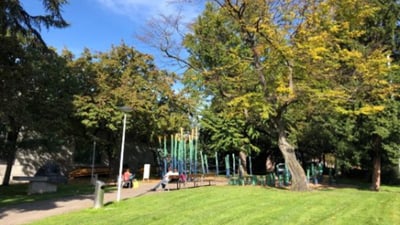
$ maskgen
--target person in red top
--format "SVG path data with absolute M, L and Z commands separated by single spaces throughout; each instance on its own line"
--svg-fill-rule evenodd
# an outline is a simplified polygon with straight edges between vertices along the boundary
M 129 168 L 124 171 L 126 172 L 124 172 L 122 177 L 123 181 L 123 187 L 131 188 L 132 186 L 132 173 L 131 173 Z

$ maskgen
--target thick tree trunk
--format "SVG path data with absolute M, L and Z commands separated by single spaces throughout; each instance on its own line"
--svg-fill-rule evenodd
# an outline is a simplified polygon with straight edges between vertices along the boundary
M 287 138 L 284 131 L 280 131 L 279 134 L 279 140 L 278 142 L 279 148 L 283 155 L 285 160 L 286 165 L 287 165 L 292 177 L 291 186 L 291 190 L 296 191 L 308 191 L 309 189 L 306 176 L 304 171 L 299 162 L 297 161 L 294 149 L 294 147 L 288 143 Z
M 4 186 L 8 186 L 10 181 L 12 168 L 15 160 L 15 157 L 11 158 L 10 156 L 6 161 L 7 161 L 6 164 L 6 168 L 2 184 Z
M 13 131 L 8 132 L 7 136 L 7 140 L 5 148 L 6 152 L 5 154 L 6 158 L 6 168 L 3 180 L 2 185 L 5 186 L 9 185 L 13 165 L 16 157 L 17 145 L 16 146 L 19 131 L 18 130 L 15 125 L 12 130 Z
M 377 135 L 374 135 L 373 137 L 373 141 L 372 146 L 374 151 L 373 162 L 372 185 L 371 186 L 371 188 L 372 190 L 379 191 L 381 183 L 381 137 Z
M 247 170 L 247 154 L 245 152 L 241 151 L 239 153 L 239 157 L 241 161 L 241 167 L 239 167 L 240 173 L 241 174 L 244 176 L 247 176 L 248 175 Z
M 377 191 L 381 190 L 380 189 L 381 181 L 381 155 L 380 151 L 376 151 L 373 160 L 373 169 L 372 180 L 372 184 L 371 189 Z

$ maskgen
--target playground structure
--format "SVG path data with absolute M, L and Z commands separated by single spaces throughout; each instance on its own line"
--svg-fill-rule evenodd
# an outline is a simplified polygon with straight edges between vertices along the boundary
M 221 171 L 220 168 L 219 161 L 217 152 L 212 156 L 205 154 L 199 148 L 198 139 L 199 141 L 199 134 L 197 128 L 192 129 L 191 132 L 184 132 L 182 128 L 181 128 L 180 132 L 169 136 L 159 137 L 159 146 L 157 158 L 157 163 L 161 172 L 159 175 L 162 176 L 167 172 L 168 168 L 175 170 L 180 174 L 185 173 L 188 179 L 192 179 L 198 175 L 208 176 L 211 174 L 215 176 L 219 176 Z M 214 158 L 213 162 L 210 161 Z
M 184 173 L 189 180 L 199 176 L 197 175 L 208 176 L 211 174 L 214 176 L 224 176 L 229 179 L 229 184 L 234 185 L 258 185 L 276 187 L 283 187 L 291 185 L 291 175 L 286 163 L 279 163 L 275 165 L 275 170 L 262 175 L 254 175 L 252 167 L 252 156 L 247 156 L 247 168 L 242 168 L 242 163 L 240 158 L 233 153 L 227 154 L 223 157 L 219 159 L 218 151 L 211 155 L 204 154 L 199 148 L 198 139 L 199 141 L 199 134 L 197 128 L 192 129 L 191 132 L 184 132 L 182 128 L 180 132 L 169 136 L 159 137 L 159 145 L 157 161 L 160 173 L 159 175 L 162 176 L 167 172 L 168 168 L 175 170 L 180 174 Z M 322 179 L 323 167 L 322 163 L 311 163 L 306 169 L 305 167 L 308 182 L 318 184 Z
M 157 159 L 159 167 L 159 171 L 161 171 L 161 176 L 167 172 L 168 168 L 172 168 L 173 170 L 177 170 L 180 174 L 185 173 L 190 175 L 198 173 L 198 154 L 201 158 L 201 168 L 203 174 L 208 173 L 205 168 L 209 169 L 204 164 L 207 159 L 207 155 L 203 155 L 202 151 L 198 151 L 198 133 L 197 129 L 192 129 L 191 134 L 184 133 L 182 127 L 180 133 L 172 134 L 170 137 L 169 150 L 167 144 L 168 140 L 167 136 L 159 137 L 159 141 L 160 147 L 158 150 L 158 155 Z
M 275 187 L 280 187 L 289 186 L 291 181 L 291 176 L 286 164 L 282 163 L 277 164 L 274 171 L 265 173 L 267 175 L 253 175 L 251 165 L 252 160 L 250 156 L 248 159 L 249 165 L 249 169 L 250 173 L 248 175 L 236 174 L 235 173 L 230 177 L 229 184 L 234 185 L 257 185 Z M 235 157 L 233 153 L 232 155 L 233 167 L 233 171 L 235 171 Z M 226 156 L 225 162 L 229 166 L 229 156 Z M 240 159 L 237 160 L 240 166 Z
M 275 179 L 276 177 L 274 173 L 269 174 L 266 176 L 254 176 L 252 170 L 252 159 L 250 155 L 248 158 L 248 168 L 241 168 L 241 159 L 233 154 L 226 154 L 224 158 L 219 158 L 218 152 L 216 152 L 211 156 L 203 153 L 198 144 L 199 136 L 197 128 L 192 129 L 190 133 L 186 131 L 186 134 L 181 127 L 180 132 L 169 136 L 159 136 L 159 146 L 157 158 L 157 163 L 159 167 L 160 174 L 158 175 L 163 176 L 167 171 L 169 167 L 175 170 L 180 174 L 185 173 L 189 181 L 194 181 L 190 179 L 209 176 L 212 174 L 214 176 L 226 176 L 229 180 L 230 184 L 251 184 L 275 185 Z M 288 176 L 277 176 L 281 178 Z M 283 179 L 281 183 L 283 184 Z
M 315 184 L 319 184 L 317 183 L 321 182 L 323 173 L 323 167 L 322 163 L 318 163 L 312 162 L 307 168 L 306 170 L 307 176 L 308 181 L 313 183 Z
M 179 174 L 185 173 L 189 178 L 199 174 L 206 175 L 213 174 L 216 176 L 225 171 L 221 170 L 217 151 L 213 156 L 205 154 L 199 149 L 198 140 L 199 135 L 197 128 L 192 129 L 190 133 L 185 133 L 181 127 L 180 133 L 173 134 L 168 138 L 167 136 L 159 137 L 159 144 L 160 146 L 158 150 L 157 162 L 159 166 L 160 176 L 163 176 L 167 171 L 169 167 L 179 172 Z M 228 177 L 236 175 L 236 161 L 234 154 L 232 154 L 233 160 L 233 164 L 232 173 L 231 170 L 229 160 L 229 156 L 225 157 L 225 168 L 226 176 Z M 214 158 L 214 164 L 210 159 Z M 211 172 L 210 168 L 214 168 Z M 239 161 L 238 165 L 240 165 L 240 158 Z M 251 161 L 250 166 L 251 168 Z

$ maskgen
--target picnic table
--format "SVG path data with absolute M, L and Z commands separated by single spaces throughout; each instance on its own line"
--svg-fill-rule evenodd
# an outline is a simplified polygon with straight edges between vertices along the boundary
M 213 184 L 215 184 L 215 181 L 216 175 L 212 173 L 208 173 L 210 174 L 190 174 L 189 176 L 189 180 L 193 182 L 195 187 L 199 186 L 199 183 L 207 182 L 210 187 Z
M 31 194 L 40 193 L 40 194 L 48 192 L 56 192 L 57 190 L 57 185 L 55 182 L 51 182 L 48 176 L 31 176 L 33 177 L 27 176 L 15 176 L 14 175 L 13 180 L 18 181 L 29 181 L 28 192 L 28 194 Z
M 182 178 L 178 175 L 170 175 L 169 178 L 170 179 L 169 183 L 176 183 L 176 189 L 179 190 L 179 188 L 180 190 L 182 183 L 185 187 L 187 182 L 193 182 L 193 187 L 197 187 L 204 183 L 208 184 L 208 186 L 215 184 L 215 180 L 216 176 L 215 174 L 189 174 L 187 178 L 186 179 L 188 180 L 182 180 Z

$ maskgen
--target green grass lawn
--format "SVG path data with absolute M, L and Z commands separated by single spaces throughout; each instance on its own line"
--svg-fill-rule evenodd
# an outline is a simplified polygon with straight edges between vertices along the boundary
M 137 225 L 180 224 L 213 224 L 217 225 L 226 224 L 236 224 L 240 225 L 247 224 L 277 224 L 281 225 L 300 224 L 364 224 L 391 225 L 400 223 L 400 187 L 382 187 L 382 191 L 376 192 L 353 188 L 342 188 L 317 190 L 309 192 L 292 192 L 285 190 L 255 186 L 215 186 L 190 189 L 184 189 L 179 191 L 161 192 L 142 196 L 107 205 L 100 209 L 88 209 L 73 213 L 48 218 L 32 224 L 83 224 L 87 225 L 94 224 L 133 224 Z

